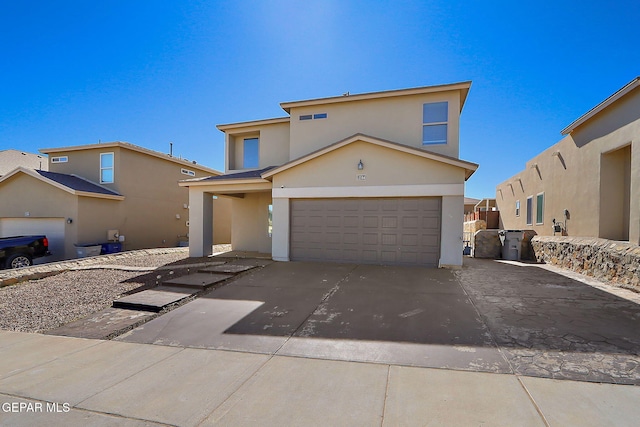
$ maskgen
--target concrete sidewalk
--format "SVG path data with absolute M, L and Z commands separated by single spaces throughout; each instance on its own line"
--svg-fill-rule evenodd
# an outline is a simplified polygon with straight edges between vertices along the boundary
M 56 426 L 251 425 L 394 426 L 398 425 L 497 426 L 529 425 L 632 426 L 640 419 L 640 387 L 556 380 L 523 376 L 314 359 L 227 351 L 105 341 L 0 331 L 0 425 L 23 426 L 45 425 Z

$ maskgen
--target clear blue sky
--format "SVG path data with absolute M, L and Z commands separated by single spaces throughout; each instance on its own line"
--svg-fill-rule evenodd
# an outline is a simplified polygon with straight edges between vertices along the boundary
M 0 7 L 0 149 L 14 148 L 34 152 L 43 148 L 122 140 L 167 153 L 172 141 L 175 154 L 223 170 L 223 134 L 215 128 L 215 124 L 284 116 L 279 104 L 284 101 L 439 84 L 470 80 L 474 82 L 461 117 L 461 158 L 481 164 L 475 175 L 466 183 L 468 197 L 495 197 L 495 186 L 524 168 L 525 161 L 560 139 L 559 131 L 640 73 L 640 51 L 638 40 L 640 1 L 546 1 L 538 2 L 433 0 L 429 1 L 175 1 L 23 1 L 4 1 Z

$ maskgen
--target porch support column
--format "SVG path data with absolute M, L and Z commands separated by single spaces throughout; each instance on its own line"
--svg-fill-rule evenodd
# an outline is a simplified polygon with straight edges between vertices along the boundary
M 213 199 L 212 194 L 204 192 L 196 187 L 189 187 L 189 257 L 198 257 L 207 256 L 212 254 L 213 237 Z
M 441 230 L 440 267 L 451 268 L 461 268 L 463 260 L 463 230 L 464 204 L 464 196 L 442 196 L 442 215 Z
M 289 261 L 290 224 L 289 198 L 273 198 L 272 201 L 273 214 L 272 245 L 272 259 L 276 261 Z

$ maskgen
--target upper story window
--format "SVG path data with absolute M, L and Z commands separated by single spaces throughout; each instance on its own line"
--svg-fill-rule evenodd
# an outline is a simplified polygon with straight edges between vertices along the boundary
M 443 102 L 429 103 L 423 104 L 423 145 L 442 144 L 447 144 L 448 113 L 448 102 Z
M 259 138 L 244 138 L 243 157 L 243 168 L 259 168 Z
M 314 114 L 309 114 L 301 115 L 299 116 L 299 120 L 303 121 L 308 120 L 312 120 L 325 119 L 328 117 L 328 113 L 316 113 Z
M 533 225 L 533 197 L 531 196 L 527 198 L 526 203 L 526 224 L 529 225 Z
M 520 200 L 516 200 L 515 213 L 518 218 L 520 215 Z
M 114 183 L 114 153 L 100 153 L 100 183 Z
M 544 193 L 538 193 L 536 197 L 536 224 L 541 225 L 539 224 L 543 224 L 544 202 Z
M 194 177 L 196 175 L 194 171 L 182 168 L 181 169 L 181 173 L 186 175 Z
M 51 163 L 64 163 L 68 162 L 68 156 L 60 156 L 58 157 L 52 157 L 51 159 Z

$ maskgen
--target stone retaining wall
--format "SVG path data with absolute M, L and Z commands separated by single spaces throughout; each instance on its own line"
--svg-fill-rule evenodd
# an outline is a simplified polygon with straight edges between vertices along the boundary
M 473 253 L 473 257 L 478 258 L 484 258 L 497 259 L 501 258 L 501 250 L 502 246 L 498 234 L 498 230 L 492 230 L 481 230 L 476 232 L 473 237 L 472 241 Z
M 536 260 L 568 269 L 593 277 L 597 279 L 640 292 L 640 246 L 628 243 L 595 238 L 564 237 L 558 236 L 535 236 L 531 241 Z

